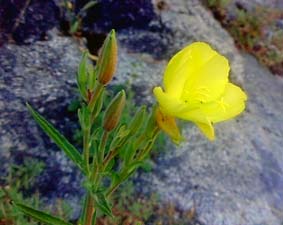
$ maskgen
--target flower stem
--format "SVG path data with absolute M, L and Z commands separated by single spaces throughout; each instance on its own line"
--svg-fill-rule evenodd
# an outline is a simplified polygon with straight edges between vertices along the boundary
M 94 213 L 95 211 L 93 198 L 90 195 L 90 193 L 88 193 L 86 199 L 86 211 L 85 216 L 83 220 L 83 225 L 91 225 L 93 218 Z

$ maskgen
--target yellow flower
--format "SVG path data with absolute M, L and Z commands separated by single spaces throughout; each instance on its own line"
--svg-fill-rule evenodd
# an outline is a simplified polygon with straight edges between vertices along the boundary
M 153 91 L 156 98 L 159 104 L 160 111 L 165 115 L 173 119 L 178 118 L 194 122 L 199 128 L 210 140 L 214 140 L 214 129 L 212 124 L 226 120 L 236 116 L 244 110 L 247 97 L 245 93 L 237 86 L 229 82 L 228 78 L 230 67 L 227 59 L 211 48 L 208 44 L 201 42 L 195 42 L 177 53 L 170 61 L 166 68 L 163 82 L 164 90 L 160 87 L 155 87 Z M 162 129 L 172 137 L 174 136 L 166 131 L 159 125 Z M 181 137 L 177 132 L 174 137 Z M 157 123 L 160 124 L 157 119 Z

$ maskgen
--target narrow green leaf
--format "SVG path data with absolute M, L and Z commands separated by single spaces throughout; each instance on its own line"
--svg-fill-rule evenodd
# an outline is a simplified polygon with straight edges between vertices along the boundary
M 92 119 L 95 120 L 98 116 L 101 111 L 101 110 L 103 106 L 104 98 L 104 89 L 102 89 L 101 93 L 100 91 L 97 97 L 97 99 L 94 106 L 92 113 Z
M 85 173 L 83 162 L 82 158 L 80 154 L 77 150 L 63 135 L 59 133 L 59 131 L 54 128 L 47 120 L 38 113 L 27 103 L 28 110 L 29 110 L 35 120 L 43 130 L 54 142 L 59 148 L 61 148 L 70 159 Z
M 113 216 L 110 204 L 106 198 L 104 193 L 100 192 L 95 192 L 97 193 L 92 192 L 95 202 L 96 206 L 101 210 L 101 212 L 108 216 L 113 217 Z
M 130 131 L 131 130 L 127 129 L 126 125 L 121 125 L 117 130 L 117 131 L 114 136 L 114 137 L 111 142 L 110 147 L 110 149 L 113 149 L 117 147 L 121 147 L 119 146 L 124 142 L 125 138 L 129 135 Z
M 157 126 L 156 123 L 155 115 L 156 111 L 156 107 L 157 106 L 153 107 L 151 112 L 149 116 L 148 117 L 145 129 L 145 131 L 144 131 L 147 138 L 149 139 L 153 137 L 155 131 Z
M 97 67 L 94 67 L 92 63 L 88 63 L 87 65 L 88 79 L 88 89 L 92 91 L 93 91 L 95 86 L 96 80 Z
M 69 31 L 72 35 L 73 34 L 77 32 L 79 28 L 80 24 L 80 20 L 78 19 L 72 23 Z
M 97 213 L 96 211 L 95 211 L 92 218 L 92 225 L 96 225 Z
M 63 220 L 59 218 L 53 216 L 41 211 L 37 210 L 34 209 L 23 204 L 15 202 L 13 202 L 13 205 L 20 211 L 26 215 L 31 217 L 39 221 L 48 225 L 73 225 L 70 223 L 66 222 Z
M 142 106 L 136 113 L 133 118 L 129 126 L 129 131 L 130 129 L 131 134 L 133 134 L 137 133 L 140 128 L 141 127 L 142 127 L 144 120 L 146 112 L 146 106 Z
M 89 2 L 85 4 L 83 8 L 80 10 L 85 11 L 97 4 L 97 2 L 95 1 L 89 1 Z
M 131 161 L 135 154 L 135 153 L 137 150 L 134 146 L 132 141 L 131 141 L 124 150 L 123 157 L 125 165 L 128 165 Z
M 132 174 L 135 170 L 142 166 L 143 166 L 144 162 L 142 161 L 137 161 L 132 163 L 128 166 L 127 170 L 128 174 Z
M 79 65 L 77 73 L 77 82 L 79 90 L 82 96 L 86 101 L 87 97 L 87 89 L 88 73 L 87 69 L 88 57 L 88 52 L 86 51 L 84 52 L 83 53 L 82 58 Z

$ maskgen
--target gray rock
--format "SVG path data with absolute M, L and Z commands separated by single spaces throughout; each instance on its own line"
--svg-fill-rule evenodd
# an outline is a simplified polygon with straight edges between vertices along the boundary
M 78 196 L 81 192 L 80 183 L 81 179 L 78 172 L 71 163 L 60 150 L 56 147 L 36 124 L 28 112 L 24 102 L 29 102 L 32 106 L 47 118 L 63 133 L 69 137 L 73 136 L 72 132 L 76 119 L 76 115 L 72 115 L 67 109 L 70 100 L 75 97 L 76 89 L 75 78 L 76 70 L 81 54 L 75 42 L 70 38 L 64 38 L 59 36 L 53 30 L 51 41 L 37 42 L 33 45 L 27 46 L 7 45 L 0 48 L 0 150 L 1 175 L 0 182 L 4 182 L 2 179 L 10 163 L 20 163 L 25 159 L 36 158 L 45 163 L 45 169 L 42 175 L 37 182 L 37 186 L 42 195 L 50 199 L 61 197 Z

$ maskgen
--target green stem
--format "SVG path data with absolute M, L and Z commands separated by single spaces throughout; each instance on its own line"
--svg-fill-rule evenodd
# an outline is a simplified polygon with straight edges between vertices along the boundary
M 90 179 L 93 184 L 93 186 L 96 190 L 100 179 L 99 174 L 101 169 L 100 166 L 104 159 L 104 152 L 108 137 L 108 132 L 106 131 L 104 131 L 102 137 L 98 151 L 95 158 L 96 158 L 96 163 L 93 162 L 93 171 L 91 175 Z M 92 198 L 90 193 L 87 194 L 86 205 L 86 211 L 83 225 L 91 225 L 95 211 L 95 207 L 93 198 Z
M 86 200 L 86 210 L 83 221 L 83 225 L 90 225 L 92 224 L 93 216 L 95 211 L 93 198 L 91 197 L 90 193 L 88 193 L 85 202 Z

